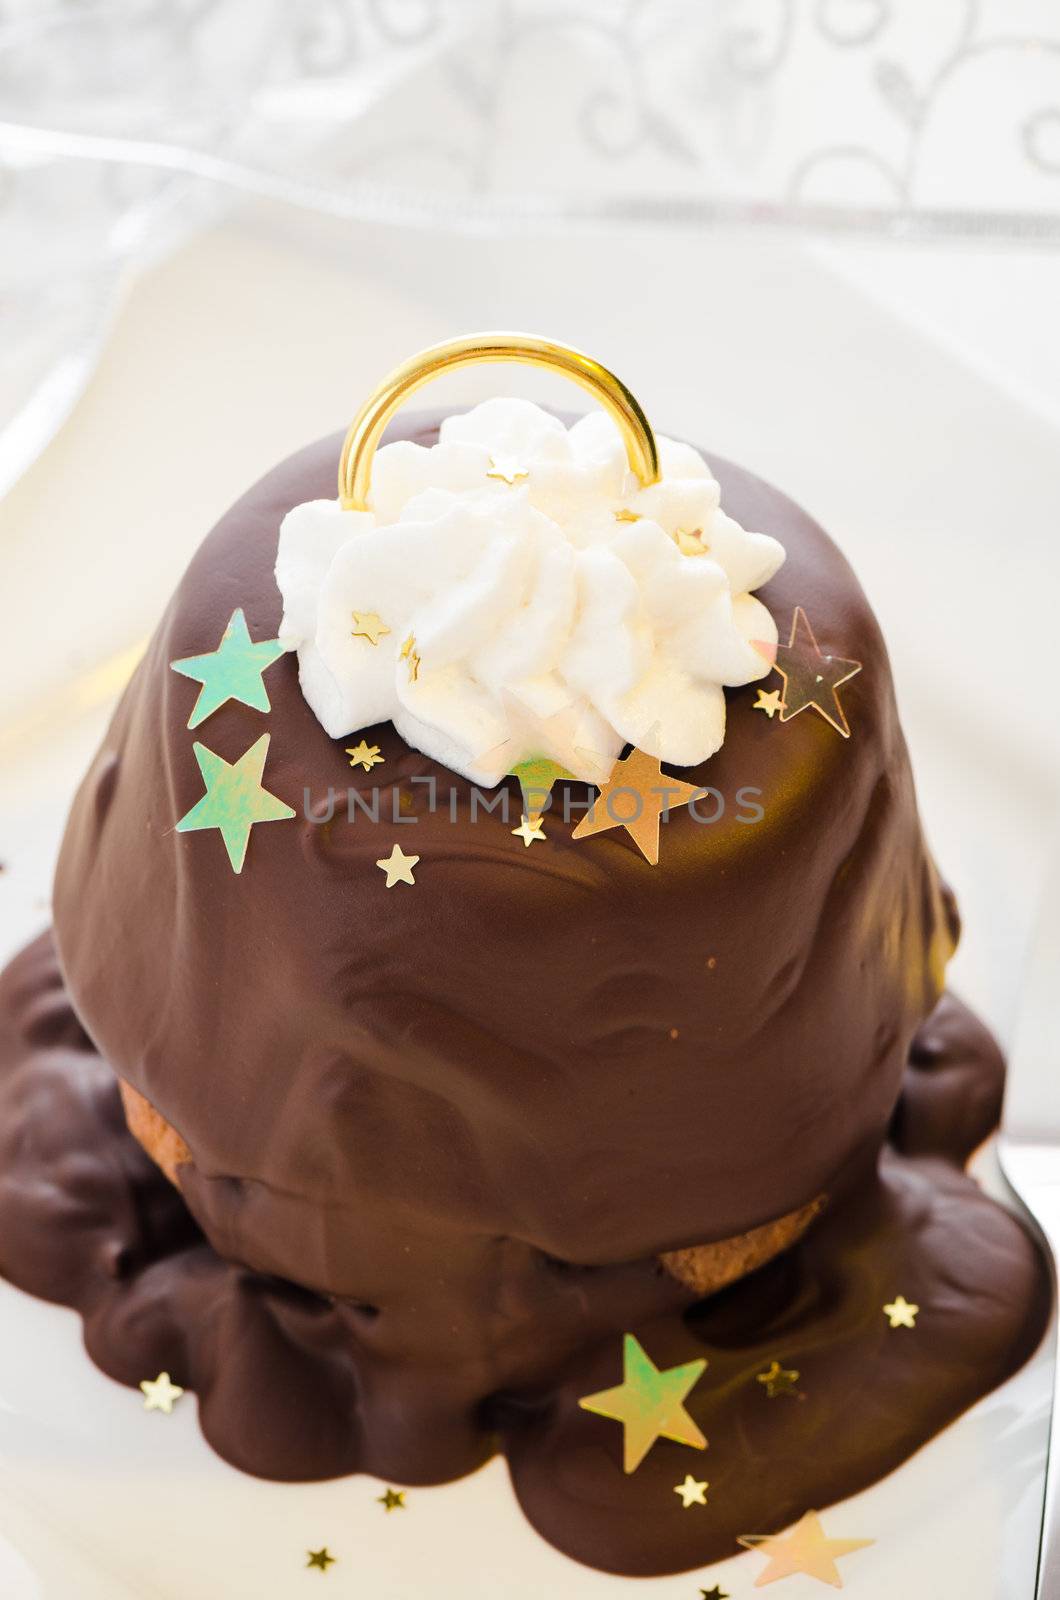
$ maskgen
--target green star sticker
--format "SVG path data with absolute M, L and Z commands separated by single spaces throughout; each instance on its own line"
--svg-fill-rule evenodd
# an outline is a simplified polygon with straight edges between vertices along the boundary
M 251 828 L 256 823 L 295 817 L 295 811 L 263 788 L 261 783 L 270 737 L 266 733 L 234 764 L 230 764 L 197 741 L 193 747 L 207 792 L 175 826 L 181 832 L 217 828 L 221 831 L 233 870 L 238 874 L 242 870 Z
M 682 1403 L 707 1368 L 707 1360 L 701 1359 L 660 1372 L 634 1335 L 626 1333 L 624 1341 L 624 1375 L 622 1385 L 580 1399 L 578 1403 L 583 1409 L 624 1424 L 624 1469 L 627 1474 L 635 1471 L 658 1438 L 664 1437 L 702 1450 L 708 1442 Z
M 569 770 L 549 758 L 543 757 L 533 757 L 520 762 L 511 768 L 511 774 L 519 779 L 523 800 L 523 810 L 528 817 L 539 816 L 551 802 L 551 793 L 556 782 L 560 780 L 577 781 Z
M 172 670 L 200 682 L 202 686 L 187 724 L 188 728 L 195 728 L 230 699 L 235 699 L 255 709 L 267 712 L 272 708 L 261 675 L 286 649 L 280 640 L 255 642 L 251 640 L 242 608 L 237 608 L 231 615 L 217 651 L 170 662 Z

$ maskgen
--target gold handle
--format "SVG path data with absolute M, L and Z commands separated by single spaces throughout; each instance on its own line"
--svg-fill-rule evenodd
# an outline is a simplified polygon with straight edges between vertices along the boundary
M 636 398 L 612 372 L 590 357 L 570 347 L 534 335 L 500 332 L 464 336 L 432 346 L 398 366 L 382 381 L 357 414 L 344 441 L 338 473 L 339 498 L 344 509 L 368 510 L 373 456 L 388 421 L 410 395 L 441 373 L 479 362 L 509 362 L 527 364 L 561 372 L 589 391 L 613 417 L 623 438 L 630 467 L 643 486 L 659 481 L 658 451 L 653 431 Z

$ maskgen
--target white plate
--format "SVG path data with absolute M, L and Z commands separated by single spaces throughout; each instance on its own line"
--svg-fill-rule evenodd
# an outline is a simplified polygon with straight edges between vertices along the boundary
M 1040 420 L 804 255 L 736 243 L 684 244 L 672 303 L 659 307 L 651 338 L 620 335 L 613 301 L 630 283 L 650 281 L 670 244 L 648 235 L 614 258 L 600 241 L 567 241 L 568 266 L 597 282 L 608 264 L 620 281 L 602 305 L 578 304 L 578 342 L 601 351 L 651 396 L 668 395 L 665 419 L 774 475 L 818 512 L 853 554 L 888 629 L 928 827 L 960 892 L 969 931 L 956 968 L 960 988 L 1006 1033 L 1011 1022 L 1056 777 L 1055 752 L 1041 747 L 1029 695 L 1052 676 L 1053 630 L 1041 620 L 1058 589 L 1056 435 Z M 583 1600 L 622 1593 L 696 1600 L 701 1584 L 748 1596 L 763 1560 L 750 1553 L 697 1574 L 634 1583 L 589 1572 L 556 1554 L 531 1531 L 515 1505 L 501 1461 L 448 1488 L 409 1492 L 407 1510 L 385 1515 L 369 1478 L 306 1486 L 269 1486 L 228 1469 L 201 1441 L 190 1396 L 169 1417 L 144 1413 L 138 1396 L 101 1376 L 82 1353 L 76 1316 L 0 1285 L 0 1595 L 5 1600 L 272 1600 L 315 1591 L 325 1578 L 305 1569 L 305 1551 L 325 1543 L 337 1558 L 323 1594 L 375 1600 L 537 1600 L 548 1592 Z M 168 331 L 133 302 L 129 315 L 141 334 L 102 383 L 107 416 L 97 415 L 98 392 L 0 514 L 5 556 L 22 565 L 9 599 L 1 710 L 0 957 L 46 923 L 49 879 L 67 800 L 97 741 L 130 644 L 151 626 L 175 559 L 126 527 L 112 537 L 108 507 L 149 509 L 157 483 L 143 459 L 125 454 L 151 376 L 185 353 L 184 434 L 169 451 L 203 452 L 201 477 L 175 475 L 157 515 L 186 550 L 206 528 L 203 507 L 224 498 L 230 454 L 209 454 L 195 427 L 217 427 L 216 407 L 238 417 L 236 453 L 268 431 L 279 398 L 291 447 L 319 429 L 319 396 L 298 407 L 298 342 L 278 335 L 289 379 L 270 390 L 251 361 L 237 389 L 205 403 L 193 388 L 196 363 L 217 360 L 222 386 L 275 316 L 275 303 L 233 330 L 227 326 L 247 288 L 216 277 L 218 260 L 277 264 L 280 248 L 233 228 L 196 246 L 141 293 L 172 310 Z M 1048 1344 L 1032 1363 L 881 1484 L 824 1514 L 827 1532 L 877 1541 L 841 1563 L 847 1590 L 861 1600 L 1030 1600 L 1052 1360 Z M 371 351 L 342 381 L 348 410 L 389 359 L 423 341 L 484 320 L 569 330 L 574 311 L 558 316 L 547 245 L 447 241 L 431 247 L 440 286 L 412 307 L 415 273 L 397 240 L 373 235 L 374 270 L 283 256 L 288 310 L 311 297 L 314 316 L 348 315 Z M 727 312 L 710 326 L 709 362 L 673 307 L 703 299 Z M 520 287 L 510 307 L 481 307 L 483 258 Z M 378 329 L 404 297 L 413 335 L 395 334 L 381 360 Z M 43 628 L 34 616 L 59 564 L 67 577 Z M 790 1578 L 776 1592 L 793 1600 L 823 1593 L 812 1579 Z M 108 462 L 91 448 L 101 434 L 127 444 Z M 76 517 L 55 515 L 72 480 L 77 482 Z M 88 660 L 56 640 L 91 638 Z M 202 297 L 209 278 L 223 307 Z

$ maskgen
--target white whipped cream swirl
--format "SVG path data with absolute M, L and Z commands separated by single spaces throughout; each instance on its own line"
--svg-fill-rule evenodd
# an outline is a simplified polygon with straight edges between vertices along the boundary
M 569 429 L 527 400 L 494 399 L 444 421 L 435 447 L 399 441 L 380 449 L 373 464 L 373 513 L 343 510 L 337 501 L 313 501 L 293 508 L 281 526 L 275 573 L 285 607 L 279 636 L 298 650 L 302 692 L 327 733 L 337 739 L 388 719 L 408 743 L 470 780 L 492 786 L 521 761 L 546 756 L 581 779 L 601 783 L 626 743 L 679 767 L 699 763 L 721 748 L 725 731 L 724 685 L 742 685 L 767 675 L 778 638 L 773 617 L 752 593 L 781 566 L 785 550 L 772 536 L 746 531 L 721 509 L 719 485 L 694 448 L 659 437 L 661 481 L 645 489 L 629 471 L 618 431 L 606 413 L 592 412 Z M 379 642 L 354 632 L 354 612 L 366 623 Z

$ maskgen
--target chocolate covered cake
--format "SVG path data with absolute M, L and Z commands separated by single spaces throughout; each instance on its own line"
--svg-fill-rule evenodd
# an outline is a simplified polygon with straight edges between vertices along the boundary
M 1022 1364 L 1040 1337 L 1048 1309 L 1044 1273 L 1030 1238 L 962 1170 L 998 1119 L 1004 1065 L 987 1031 L 944 987 L 959 917 L 924 844 L 882 636 L 848 563 L 810 515 L 747 470 L 653 435 L 629 394 L 595 363 L 542 342 L 495 340 L 433 351 L 385 384 L 350 432 L 306 448 L 264 476 L 208 534 L 171 601 L 74 803 L 56 876 L 54 930 L 17 957 L 0 981 L 0 1270 L 17 1285 L 80 1310 L 92 1359 L 131 1386 L 163 1369 L 197 1396 L 205 1436 L 247 1472 L 293 1481 L 365 1471 L 404 1485 L 448 1481 L 503 1450 L 525 1515 L 561 1551 L 608 1571 L 648 1575 L 702 1566 L 874 1482 Z M 527 359 L 527 351 L 577 377 L 609 410 L 568 423 L 524 401 L 492 400 L 462 416 L 402 415 L 373 452 L 395 404 L 430 372 L 476 354 Z

